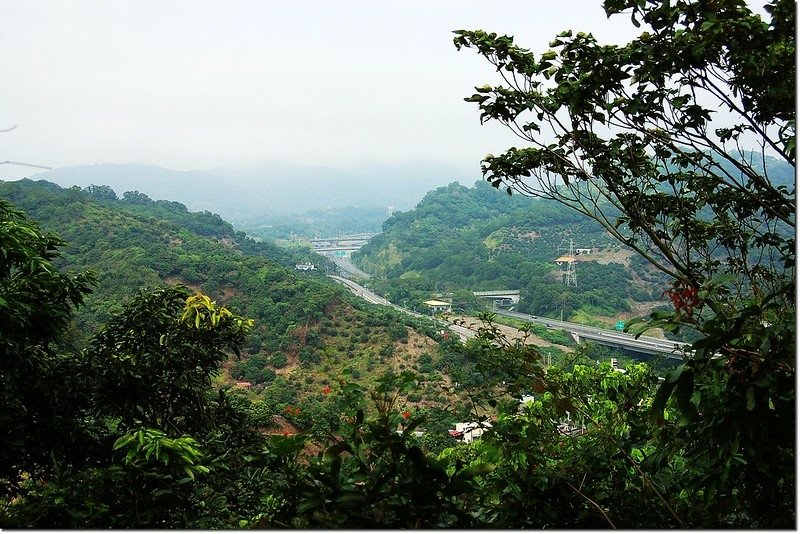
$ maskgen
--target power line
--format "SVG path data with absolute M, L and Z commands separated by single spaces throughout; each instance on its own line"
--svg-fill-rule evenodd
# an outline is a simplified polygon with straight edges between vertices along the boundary
M 40 165 L 25 163 L 21 162 L 9 161 L 1 161 L 0 165 L 5 164 L 10 164 L 24 166 L 44 169 L 51 170 L 52 168 L 48 166 L 44 166 Z

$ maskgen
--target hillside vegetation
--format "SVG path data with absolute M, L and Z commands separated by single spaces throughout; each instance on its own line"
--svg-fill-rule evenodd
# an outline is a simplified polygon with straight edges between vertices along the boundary
M 454 45 L 480 53 L 503 82 L 481 85 L 465 100 L 477 104 L 482 120 L 504 123 L 528 143 L 485 158 L 481 169 L 491 186 L 550 198 L 555 204 L 503 196 L 482 183 L 470 189 L 455 184 L 430 193 L 416 210 L 390 218 L 383 234 L 358 255 L 394 300 L 414 306 L 432 294 L 452 294 L 455 309 L 476 306 L 470 289 L 520 289 L 528 312 L 595 317 L 665 295 L 670 305 L 625 325 L 632 335 L 657 327 L 674 334 L 690 329 L 698 335 L 675 367 L 665 360 L 608 362 L 612 353 L 583 344 L 570 347 L 542 326 L 509 340 L 487 314 L 478 336 L 464 343 L 440 330 L 433 318 L 414 319 L 357 300 L 319 274 L 288 270 L 297 255 L 250 241 L 218 217 L 130 192 L 120 200 L 107 186 L 65 189 L 44 182 L 0 185 L 0 528 L 279 529 L 522 528 L 551 529 L 739 529 L 796 528 L 796 194 L 767 162 L 742 145 L 747 137 L 795 169 L 795 2 L 774 0 L 757 14 L 743 1 L 605 0 L 607 16 L 623 15 L 643 31 L 626 45 L 602 45 L 591 33 L 562 31 L 542 54 L 529 51 L 504 34 L 455 30 Z M 578 288 L 561 285 L 552 263 L 567 239 L 591 251 L 578 266 Z M 646 259 L 662 276 L 641 267 Z
M 319 264 L 322 258 L 310 253 L 293 253 L 267 243 L 256 243 L 211 212 L 194 213 L 178 202 L 154 201 L 139 192 L 126 192 L 120 199 L 108 186 L 64 189 L 48 182 L 23 181 L 0 183 L 0 197 L 7 199 L 39 222 L 44 230 L 57 233 L 68 242 L 57 264 L 66 271 L 93 271 L 99 282 L 77 314 L 71 335 L 64 341 L 70 351 L 85 347 L 88 339 L 142 289 L 178 283 L 211 296 L 213 300 L 236 311 L 254 322 L 245 339 L 241 358 L 226 362 L 217 385 L 231 384 L 234 379 L 251 382 L 255 387 L 255 397 L 271 396 L 273 391 L 290 393 L 284 397 L 295 400 L 346 374 L 369 381 L 384 371 L 410 369 L 421 355 L 436 352 L 431 326 L 409 316 L 363 302 L 316 271 L 299 272 L 292 269 L 296 261 L 314 261 Z M 280 402 L 270 407 L 274 413 L 284 409 Z
M 478 182 L 470 189 L 456 183 L 431 191 L 412 211 L 395 214 L 383 224 L 383 232 L 352 256 L 360 266 L 385 275 L 385 281 L 375 281 L 374 285 L 385 292 L 391 300 L 418 306 L 434 294 L 452 293 L 456 307 L 478 304 L 468 296 L 471 291 L 506 289 L 519 289 L 522 297 L 518 310 L 538 315 L 558 316 L 563 306 L 565 320 L 581 311 L 589 315 L 630 315 L 636 302 L 649 302 L 660 299 L 666 285 L 665 279 L 613 239 L 596 223 L 557 204 L 502 193 L 485 182 Z M 576 248 L 590 248 L 593 252 L 577 257 L 578 287 L 565 287 L 556 258 L 569 253 L 570 239 Z

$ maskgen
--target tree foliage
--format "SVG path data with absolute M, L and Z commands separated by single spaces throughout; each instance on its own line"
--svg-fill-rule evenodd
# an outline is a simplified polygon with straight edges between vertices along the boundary
M 3 200 L 0 204 L 0 253 L 2 259 L 0 341 L 2 345 L 0 432 L 2 463 L 0 474 L 0 526 L 60 528 L 131 526 L 148 527 L 220 526 L 226 524 L 229 503 L 239 500 L 229 472 L 237 463 L 246 474 L 243 457 L 258 441 L 258 433 L 236 423 L 240 417 L 229 405 L 225 396 L 210 391 L 210 378 L 229 351 L 237 351 L 251 323 L 200 295 L 192 296 L 185 288 L 171 287 L 142 293 L 124 306 L 83 352 L 60 341 L 70 333 L 72 312 L 89 293 L 95 278 L 88 274 L 63 274 L 55 265 L 64 242 L 52 234 L 46 234 Z M 204 476 L 212 469 L 221 471 L 213 480 Z
M 74 399 L 75 391 L 63 388 L 64 377 L 61 373 L 65 367 L 71 367 L 69 359 L 58 354 L 53 348 L 63 338 L 75 308 L 82 304 L 95 281 L 91 274 L 64 274 L 53 265 L 64 242 L 53 234 L 43 232 L 6 201 L 0 200 L 0 354 L 2 358 L 0 377 L 0 487 L 1 498 L 18 488 L 20 471 L 36 472 L 39 465 L 48 461 L 51 442 L 73 435 L 70 417 L 64 414 L 60 406 Z
M 508 126 L 530 145 L 485 158 L 482 170 L 493 186 L 558 201 L 601 223 L 608 232 L 674 280 L 664 293 L 673 302 L 673 311 L 654 313 L 644 327 L 660 325 L 673 331 L 686 324 L 702 334 L 683 366 L 668 376 L 657 397 L 652 414 L 659 446 L 648 461 L 662 466 L 679 456 L 685 459 L 684 491 L 709 507 L 685 510 L 684 520 L 695 525 L 783 526 L 794 523 L 795 348 L 795 188 L 772 174 L 768 156 L 795 164 L 795 64 L 794 3 L 783 0 L 769 2 L 765 21 L 741 1 L 662 2 L 653 0 L 606 0 L 608 16 L 628 12 L 634 25 L 649 28 L 624 46 L 601 45 L 591 34 L 564 32 L 539 56 L 514 44 L 513 38 L 480 31 L 456 31 L 455 46 L 474 48 L 495 66 L 505 82 L 496 86 L 484 85 L 466 100 L 479 104 L 482 121 L 496 120 Z M 675 399 L 683 417 L 666 424 L 662 412 L 669 398 Z

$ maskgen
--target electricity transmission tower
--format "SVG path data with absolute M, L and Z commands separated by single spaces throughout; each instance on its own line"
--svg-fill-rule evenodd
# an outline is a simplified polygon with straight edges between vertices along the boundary
M 561 271 L 564 284 L 567 286 L 577 287 L 577 276 L 575 268 L 574 244 L 572 239 L 569 240 L 569 254 L 560 256 L 555 262 L 560 266 L 565 263 L 566 268 Z M 559 252 L 561 247 L 559 245 Z

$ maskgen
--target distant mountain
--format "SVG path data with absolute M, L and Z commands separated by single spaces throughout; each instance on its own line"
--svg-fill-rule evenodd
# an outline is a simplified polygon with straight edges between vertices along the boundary
M 192 210 L 210 210 L 233 222 L 254 221 L 266 216 L 286 214 L 302 214 L 310 210 L 338 210 L 349 207 L 386 210 L 390 206 L 402 210 L 411 208 L 431 189 L 454 180 L 475 180 L 455 167 L 435 164 L 411 164 L 392 166 L 375 166 L 346 169 L 295 166 L 275 163 L 236 168 L 224 167 L 207 170 L 180 171 L 144 164 L 101 164 L 60 168 L 38 174 L 34 177 L 65 186 L 109 185 L 120 197 L 126 191 L 139 191 L 154 199 L 178 200 Z
M 175 200 L 184 204 L 191 210 L 205 210 L 220 212 L 214 204 L 215 194 L 219 193 L 221 178 L 211 173 L 200 171 L 179 171 L 151 165 L 137 164 L 120 164 L 103 163 L 99 164 L 58 168 L 33 176 L 37 180 L 45 180 L 65 187 L 78 186 L 82 188 L 92 185 L 108 185 L 121 197 L 126 191 L 138 191 L 147 195 L 155 200 Z M 223 199 L 232 191 L 222 192 Z

